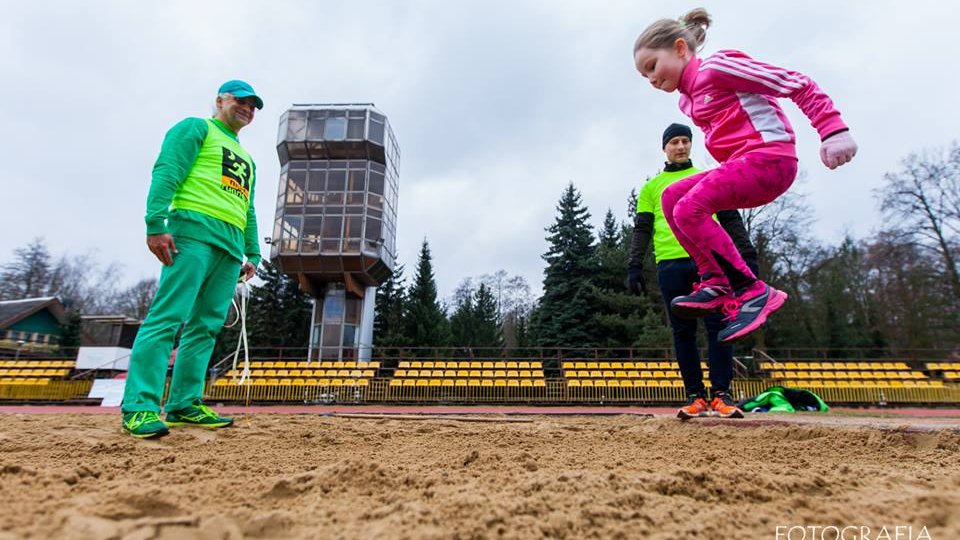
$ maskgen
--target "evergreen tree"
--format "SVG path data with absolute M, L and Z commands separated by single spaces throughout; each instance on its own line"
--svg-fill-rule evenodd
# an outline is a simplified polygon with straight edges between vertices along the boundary
M 312 303 L 310 297 L 302 291 L 296 279 L 281 272 L 279 267 L 268 260 L 264 260 L 258 273 L 263 282 L 261 286 L 252 288 L 248 309 L 248 319 L 247 324 L 251 346 L 265 347 L 306 348 L 309 343 L 310 322 L 312 313 Z
M 543 258 L 548 264 L 544 272 L 544 291 L 540 303 L 537 325 L 538 341 L 541 346 L 572 347 L 585 347 L 595 345 L 597 341 L 593 321 L 594 306 L 592 300 L 591 286 L 597 269 L 596 254 L 592 229 L 588 222 L 590 215 L 582 203 L 580 194 L 571 182 L 565 190 L 557 207 L 558 214 L 554 223 L 547 228 L 549 247 Z
M 251 350 L 260 348 L 259 355 L 280 355 L 279 348 L 294 349 L 284 355 L 302 355 L 309 344 L 310 323 L 312 312 L 311 298 L 301 290 L 297 280 L 281 272 L 278 266 L 264 258 L 257 275 L 263 282 L 258 286 L 251 286 L 246 318 L 248 345 Z M 223 329 L 218 336 L 213 358 L 216 362 L 234 352 L 237 346 L 240 328 L 236 311 L 231 307 L 225 323 L 232 326 Z
M 458 347 L 470 347 L 476 344 L 475 334 L 476 322 L 472 288 L 467 281 L 458 288 L 458 292 L 454 296 L 455 306 L 454 311 L 450 318 L 451 345 Z
M 67 308 L 65 315 L 66 321 L 62 328 L 60 339 L 58 345 L 58 351 L 61 356 L 66 357 L 73 357 L 77 355 L 81 342 L 81 328 L 82 322 L 81 313 L 77 310 Z
M 593 285 L 594 302 L 597 307 L 593 317 L 593 324 L 597 331 L 597 344 L 606 347 L 669 347 L 671 343 L 669 330 L 666 326 L 659 306 L 655 306 L 649 296 L 636 296 L 629 291 L 625 283 L 629 258 L 629 249 L 632 238 L 632 227 L 618 225 L 612 211 L 608 210 L 599 236 L 598 253 L 598 270 Z
M 437 347 L 447 345 L 449 340 L 449 330 L 445 312 L 438 299 L 436 282 L 432 267 L 432 259 L 428 243 L 424 239 L 418 259 L 418 264 L 413 282 L 409 289 L 403 318 L 404 334 L 413 347 Z
M 501 328 L 501 323 L 496 300 L 491 290 L 482 283 L 476 292 L 473 313 L 473 335 L 474 341 L 473 346 L 486 349 L 501 348 L 503 344 Z
M 404 266 L 398 266 L 388 279 L 377 288 L 374 327 L 374 344 L 378 347 L 390 347 L 401 346 L 409 344 L 403 332 L 403 318 L 405 298 L 406 294 L 403 283 Z

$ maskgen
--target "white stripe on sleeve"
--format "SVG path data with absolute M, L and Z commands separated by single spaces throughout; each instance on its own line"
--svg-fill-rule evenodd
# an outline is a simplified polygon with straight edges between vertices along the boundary
M 747 62 L 742 59 L 724 58 L 712 58 L 705 63 L 714 63 L 723 65 L 731 69 L 748 73 L 756 77 L 760 77 L 765 79 L 776 85 L 797 90 L 806 86 L 806 81 L 782 71 L 770 70 L 759 64 Z

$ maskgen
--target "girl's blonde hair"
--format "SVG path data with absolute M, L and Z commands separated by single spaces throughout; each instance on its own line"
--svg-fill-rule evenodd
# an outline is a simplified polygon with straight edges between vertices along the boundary
M 643 48 L 654 49 L 671 48 L 678 38 L 684 38 L 692 52 L 698 52 L 702 47 L 706 37 L 706 30 L 713 21 L 704 8 L 695 8 L 677 19 L 662 19 L 655 22 L 646 28 L 637 39 L 634 46 L 634 53 Z

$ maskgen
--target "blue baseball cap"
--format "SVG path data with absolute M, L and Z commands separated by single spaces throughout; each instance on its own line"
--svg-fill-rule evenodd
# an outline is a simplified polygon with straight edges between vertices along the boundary
M 244 81 L 240 80 L 231 80 L 222 84 L 218 91 L 218 94 L 228 93 L 238 98 L 253 97 L 256 101 L 256 109 L 263 109 L 263 102 L 261 98 L 257 96 L 251 85 Z

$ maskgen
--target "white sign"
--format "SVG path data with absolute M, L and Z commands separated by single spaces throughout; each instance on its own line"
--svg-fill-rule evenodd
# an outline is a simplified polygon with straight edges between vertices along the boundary
M 90 391 L 87 397 L 94 398 L 102 398 L 101 407 L 114 407 L 120 405 L 123 397 L 126 379 L 95 379 Z

